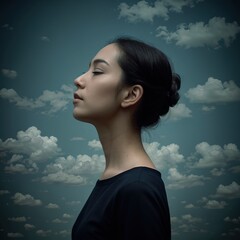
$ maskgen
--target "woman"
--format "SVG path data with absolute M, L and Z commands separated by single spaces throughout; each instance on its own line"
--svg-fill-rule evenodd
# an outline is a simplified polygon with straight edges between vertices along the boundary
M 170 107 L 174 106 L 179 99 L 180 77 L 172 73 L 171 67 L 166 56 L 159 50 L 142 42 L 127 38 L 118 38 L 100 50 L 92 60 L 88 71 L 74 80 L 77 90 L 74 95 L 74 108 L 73 115 L 78 120 L 90 123 L 96 127 L 103 149 L 106 161 L 105 169 L 96 184 L 90 196 L 78 217 L 72 229 L 72 240 L 79 240 L 137 240 L 141 239 L 154 240 L 171 240 L 171 234 L 169 210 L 164 184 L 161 178 L 161 174 L 156 169 L 143 147 L 141 139 L 141 129 L 156 125 L 162 116 L 168 112 Z

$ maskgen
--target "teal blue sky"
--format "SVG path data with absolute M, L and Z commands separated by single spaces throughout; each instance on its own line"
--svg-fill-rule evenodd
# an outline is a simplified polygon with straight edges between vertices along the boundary
M 173 240 L 197 239 L 240 239 L 240 212 L 239 208 L 240 188 L 240 140 L 239 136 L 240 108 L 240 30 L 239 1 L 230 0 L 176 0 L 140 1 L 126 0 L 102 1 L 92 0 L 86 1 L 68 0 L 54 1 L 6 0 L 0 2 L 0 108 L 1 116 L 0 139 L 0 239 L 16 238 L 29 239 L 70 239 L 71 227 L 104 167 L 104 156 L 95 129 L 90 125 L 76 121 L 72 116 L 72 96 L 75 88 L 72 81 L 88 68 L 89 63 L 99 49 L 112 39 L 123 35 L 130 36 L 150 43 L 167 54 L 175 70 L 182 78 L 181 98 L 179 104 L 171 109 L 156 128 L 143 132 L 143 139 L 146 150 L 162 174 L 168 195 L 171 214 Z

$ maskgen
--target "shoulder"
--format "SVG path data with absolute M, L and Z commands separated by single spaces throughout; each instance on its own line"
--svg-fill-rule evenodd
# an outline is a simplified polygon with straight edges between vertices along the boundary
M 161 218 L 169 217 L 169 211 L 167 197 L 164 184 L 161 178 L 161 174 L 159 172 L 152 170 L 144 170 L 143 168 L 143 172 L 139 171 L 138 177 L 131 180 L 126 183 L 119 188 L 115 199 L 114 206 L 116 213 L 117 211 L 116 217 L 117 216 L 121 219 L 133 218 L 137 221 L 140 221 L 140 219 L 144 219 L 148 221 L 153 221 L 157 223 L 162 222 Z
M 115 202 L 115 200 L 130 201 L 137 198 L 143 199 L 143 197 L 157 197 L 159 198 L 167 194 L 165 192 L 165 187 L 161 177 L 161 173 L 157 170 L 145 167 L 137 167 L 126 171 L 109 179 L 103 180 L 98 181 L 97 183 L 95 192 L 104 192 L 103 196 L 104 194 L 108 200 L 111 199 Z
M 125 176 L 128 178 L 125 183 L 125 187 L 130 188 L 134 187 L 137 189 L 141 189 L 158 188 L 162 186 L 160 185 L 164 185 L 164 184 L 161 177 L 161 173 L 155 169 L 150 168 L 146 167 L 138 167 L 129 171 L 129 174 Z
M 161 173 L 156 170 L 148 168 L 142 167 L 133 170 L 131 175 L 129 171 L 128 179 L 127 179 L 123 182 L 121 187 L 119 188 L 118 195 L 121 198 L 128 199 L 135 198 L 151 198 L 153 197 L 158 198 L 166 194 L 165 191 L 165 187 L 161 177 Z

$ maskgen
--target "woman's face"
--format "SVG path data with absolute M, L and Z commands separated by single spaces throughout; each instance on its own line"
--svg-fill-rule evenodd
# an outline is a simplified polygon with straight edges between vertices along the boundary
M 122 71 L 117 61 L 119 56 L 120 52 L 118 48 L 115 44 L 110 44 L 100 50 L 92 60 L 90 64 L 89 69 L 87 72 L 75 79 L 74 83 L 77 87 L 77 91 L 75 92 L 73 101 L 74 107 L 73 114 L 75 118 L 82 121 L 89 122 L 95 124 L 102 122 L 106 123 L 106 121 L 111 119 L 116 114 L 120 107 L 121 103 L 120 95 L 121 95 L 119 90 L 121 86 L 122 80 Z

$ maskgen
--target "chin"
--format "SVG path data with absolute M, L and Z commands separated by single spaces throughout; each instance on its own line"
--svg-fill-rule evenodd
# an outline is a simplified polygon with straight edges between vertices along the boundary
M 76 120 L 87 123 L 91 123 L 91 121 L 89 121 L 89 119 L 85 116 L 84 116 L 78 112 L 74 111 L 73 112 L 73 116 Z
M 79 112 L 77 112 L 74 108 L 73 113 L 74 114 L 72 114 L 75 119 L 81 121 L 82 121 L 81 118 L 81 114 L 80 116 Z

